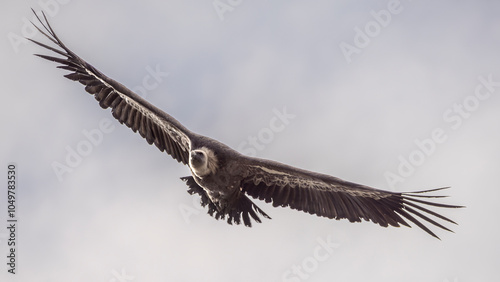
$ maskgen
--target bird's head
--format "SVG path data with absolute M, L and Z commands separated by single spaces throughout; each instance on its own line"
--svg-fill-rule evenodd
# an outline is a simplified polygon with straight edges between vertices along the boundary
M 190 152 L 189 165 L 194 174 L 199 177 L 203 177 L 216 172 L 218 167 L 218 161 L 213 151 L 205 147 L 201 147 L 200 149 L 195 149 Z
M 197 150 L 192 150 L 190 153 L 190 158 L 189 163 L 190 161 L 190 166 L 197 168 L 207 167 L 207 155 L 204 150 L 199 149 L 195 149 Z

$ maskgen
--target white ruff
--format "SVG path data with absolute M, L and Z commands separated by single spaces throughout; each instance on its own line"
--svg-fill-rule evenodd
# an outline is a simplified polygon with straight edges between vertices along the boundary
M 192 170 L 196 176 L 201 177 L 216 173 L 216 172 L 218 168 L 218 161 L 213 151 L 205 147 L 200 148 L 194 151 L 201 151 L 205 155 L 205 159 L 206 161 L 203 165 L 203 166 L 197 168 L 193 166 L 190 158 L 189 164 Z

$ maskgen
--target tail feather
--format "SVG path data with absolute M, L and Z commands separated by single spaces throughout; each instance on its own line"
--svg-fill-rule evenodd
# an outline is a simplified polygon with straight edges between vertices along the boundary
M 192 176 L 188 176 L 186 177 L 181 177 L 181 180 L 185 181 L 189 188 L 187 192 L 191 195 L 195 193 L 201 196 L 200 204 L 204 207 L 208 205 L 208 214 L 217 219 L 225 219 L 227 214 L 227 220 L 228 224 L 239 224 L 243 221 L 244 225 L 250 227 L 252 226 L 251 216 L 256 222 L 261 223 L 261 219 L 259 218 L 259 214 L 266 218 L 271 219 L 268 215 L 251 201 L 247 196 L 242 193 L 239 194 L 235 203 L 230 207 L 221 211 L 217 207 L 210 199 L 204 189 L 198 185 Z

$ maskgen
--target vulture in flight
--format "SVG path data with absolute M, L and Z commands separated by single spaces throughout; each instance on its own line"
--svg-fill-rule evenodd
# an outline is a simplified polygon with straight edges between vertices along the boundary
M 274 161 L 251 157 L 239 153 L 221 142 L 192 132 L 173 117 L 156 107 L 120 83 L 105 75 L 71 51 L 58 37 L 52 28 L 43 12 L 43 19 L 33 10 L 42 28 L 32 23 L 40 32 L 58 47 L 53 47 L 31 39 L 32 42 L 62 56 L 58 57 L 36 54 L 41 58 L 61 64 L 57 67 L 71 72 L 64 77 L 85 85 L 85 90 L 96 98 L 103 109 L 110 108 L 113 117 L 139 134 L 150 144 L 154 144 L 160 151 L 164 151 L 176 160 L 188 166 L 192 175 L 180 178 L 187 184 L 189 193 L 201 195 L 201 206 L 208 206 L 208 213 L 217 219 L 226 219 L 229 224 L 242 222 L 247 226 L 251 227 L 252 221 L 261 222 L 260 216 L 270 218 L 267 214 L 253 203 L 248 196 L 270 203 L 275 207 L 281 206 L 332 219 L 346 219 L 352 222 L 370 221 L 384 227 L 404 225 L 410 227 L 407 221 L 411 222 L 438 239 L 440 238 L 423 223 L 423 221 L 448 231 L 452 231 L 439 223 L 439 219 L 455 224 L 452 220 L 429 209 L 429 206 L 444 208 L 460 208 L 457 206 L 433 202 L 428 198 L 443 198 L 426 193 L 445 189 L 449 187 L 422 191 L 402 193 L 381 190 L 342 180 L 332 176 L 301 169 Z

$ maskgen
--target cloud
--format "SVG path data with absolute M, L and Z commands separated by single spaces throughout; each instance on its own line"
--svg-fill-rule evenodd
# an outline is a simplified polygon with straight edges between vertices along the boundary
M 108 111 L 103 111 L 81 85 L 63 78 L 64 71 L 30 54 L 44 51 L 32 44 L 20 43 L 17 53 L 7 36 L 11 32 L 22 36 L 23 18 L 32 19 L 27 4 L 9 3 L 2 11 L 2 74 L 1 151 L 3 163 L 15 161 L 19 168 L 19 280 L 81 281 L 117 279 L 117 273 L 141 281 L 279 281 L 286 270 L 312 256 L 318 238 L 330 236 L 341 247 L 309 274 L 308 281 L 360 281 L 365 280 L 406 281 L 485 280 L 497 273 L 483 261 L 494 261 L 492 247 L 500 234 L 488 216 L 495 206 L 500 136 L 496 133 L 499 99 L 496 91 L 459 129 L 448 131 L 448 140 L 397 189 L 416 190 L 451 185 L 449 203 L 468 205 L 468 209 L 447 211 L 446 215 L 460 222 L 455 234 L 439 234 L 443 240 L 439 242 L 416 228 L 382 228 L 371 223 L 353 224 L 319 218 L 259 202 L 259 206 L 273 218 L 249 229 L 217 221 L 201 210 L 187 223 L 179 210 L 179 204 L 193 206 L 193 200 L 180 178 L 190 171 L 114 120 Z M 61 6 L 49 20 L 62 39 L 98 69 L 131 88 L 142 85 L 149 66 L 169 73 L 158 86 L 148 92 L 147 99 L 172 115 L 194 131 L 219 139 L 235 148 L 249 136 L 268 126 L 274 110 L 285 107 L 296 117 L 257 155 L 388 190 L 383 173 L 398 166 L 398 155 L 408 155 L 414 148 L 414 139 L 427 137 L 434 128 L 443 126 L 442 112 L 472 94 L 480 76 L 500 77 L 494 58 L 499 50 L 497 3 L 476 5 L 447 1 L 436 4 L 401 1 L 404 9 L 348 64 L 338 46 L 343 41 L 353 40 L 354 28 L 374 19 L 370 12 L 386 8 L 388 3 L 370 4 L 319 2 L 315 5 L 305 2 L 242 3 L 221 22 L 210 1 L 195 3 L 150 1 L 123 3 L 53 0 Z M 55 161 L 64 162 L 68 146 L 75 148 L 86 137 L 82 131 L 96 129 L 102 119 L 110 119 L 116 127 L 60 182 L 51 165 Z M 0 230 L 1 252 L 6 255 L 5 238 Z M 4 265 L 0 275 L 2 282 L 9 278 Z M 5 208 L 5 193 L 0 193 L 1 209 Z M 28 1 L 33 8 L 40 9 L 39 1 Z M 6 224 L 5 210 L 0 220 Z

